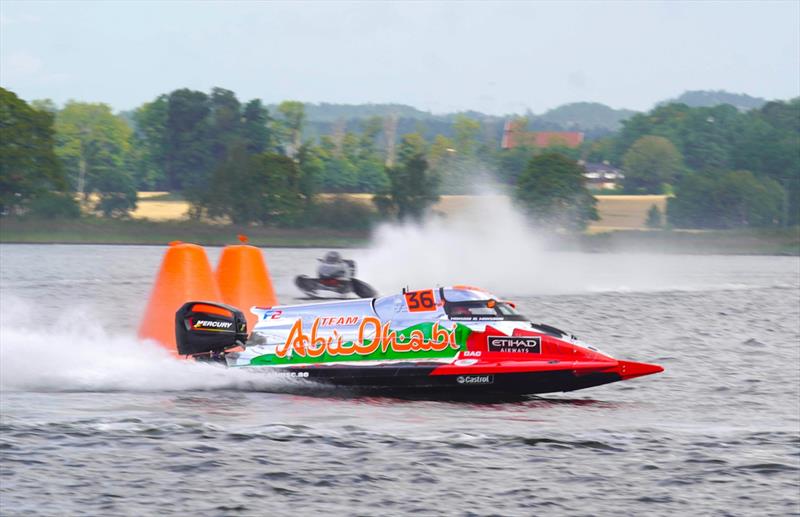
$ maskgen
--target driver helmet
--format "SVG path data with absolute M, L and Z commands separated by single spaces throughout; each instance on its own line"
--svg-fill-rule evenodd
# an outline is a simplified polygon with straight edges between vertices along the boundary
M 341 261 L 341 255 L 336 251 L 330 251 L 325 254 L 324 258 L 324 262 L 329 264 L 333 263 L 337 263 Z

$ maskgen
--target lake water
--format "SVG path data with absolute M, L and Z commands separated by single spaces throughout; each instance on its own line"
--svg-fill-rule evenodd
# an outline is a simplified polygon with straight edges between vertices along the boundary
M 0 253 L 0 515 L 310 515 L 315 511 L 338 515 L 612 515 L 800 515 L 800 262 L 794 257 L 620 255 L 527 253 L 527 268 L 496 267 L 491 256 L 472 264 L 466 255 L 439 262 L 385 250 L 349 251 L 363 266 L 363 277 L 384 292 L 457 274 L 463 283 L 478 283 L 517 302 L 522 314 L 570 331 L 616 357 L 660 364 L 667 369 L 661 374 L 572 393 L 550 395 L 521 402 L 486 404 L 291 395 L 261 376 L 174 360 L 154 345 L 137 341 L 135 334 L 163 248 L 122 246 L 2 245 Z M 290 282 L 295 274 L 312 272 L 322 250 L 264 249 L 281 303 L 293 303 L 299 295 Z M 220 250 L 208 250 L 213 262 Z

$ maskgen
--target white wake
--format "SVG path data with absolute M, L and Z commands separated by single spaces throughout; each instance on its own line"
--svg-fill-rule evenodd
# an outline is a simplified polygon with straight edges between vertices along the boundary
M 104 328 L 91 317 L 92 312 L 89 307 L 69 308 L 55 315 L 37 313 L 35 306 L 23 299 L 3 292 L 0 308 L 0 389 L 10 391 L 164 391 L 237 389 L 254 390 L 268 390 L 276 386 L 280 380 L 239 370 L 230 370 L 223 367 L 196 363 L 175 357 L 154 342 L 140 340 L 131 334 Z

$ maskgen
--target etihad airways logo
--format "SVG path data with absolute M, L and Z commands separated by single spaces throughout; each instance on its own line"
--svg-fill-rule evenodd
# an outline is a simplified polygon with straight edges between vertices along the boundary
M 530 353 L 537 354 L 541 353 L 541 337 L 537 336 L 487 336 L 488 352 L 495 352 L 518 353 Z

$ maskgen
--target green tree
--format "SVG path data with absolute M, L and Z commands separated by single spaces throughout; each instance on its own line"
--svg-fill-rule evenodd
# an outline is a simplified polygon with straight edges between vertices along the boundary
M 690 111 L 682 122 L 680 133 L 682 153 L 689 168 L 696 171 L 701 171 L 725 169 L 731 167 L 731 157 L 732 151 L 731 132 L 737 121 L 744 117 L 732 106 L 726 105 L 707 108 L 697 108 Z
M 614 159 L 613 148 L 615 142 L 613 137 L 606 137 L 594 141 L 584 142 L 584 157 L 587 162 L 598 163 L 608 162 L 609 163 Z
M 327 192 L 352 192 L 357 189 L 358 181 L 358 170 L 349 157 L 345 152 L 345 146 L 343 141 L 339 146 L 330 136 L 326 136 L 321 139 L 320 150 L 320 157 L 323 167 L 321 173 L 321 182 L 323 190 Z M 354 139 L 355 135 L 349 134 L 344 136 L 343 140 L 350 139 Z
M 407 162 L 419 156 L 426 157 L 429 150 L 427 143 L 421 134 L 416 132 L 404 135 L 401 141 L 398 151 L 398 158 L 400 162 Z
M 30 107 L 38 111 L 45 111 L 54 115 L 58 112 L 58 108 L 52 99 L 46 98 L 48 99 L 37 99 L 30 102 Z
M 658 229 L 663 226 L 662 215 L 660 210 L 657 205 L 653 204 L 650 208 L 647 213 L 646 226 L 652 229 Z
M 237 146 L 231 150 L 226 160 L 217 166 L 211 175 L 211 183 L 215 185 L 214 191 L 207 191 L 199 204 L 209 216 L 216 217 L 225 216 L 238 225 L 254 222 L 284 226 L 297 224 L 301 221 L 305 202 L 301 193 L 301 172 L 297 163 L 291 158 L 273 153 L 249 154 L 243 146 Z
M 800 97 L 788 102 L 769 102 L 761 110 L 748 113 L 745 122 L 738 127 L 735 133 L 734 148 L 734 162 L 736 167 L 746 170 L 750 170 L 759 175 L 764 174 L 777 181 L 786 190 L 786 197 L 783 208 L 784 216 L 784 224 L 796 225 L 800 223 Z
M 260 100 L 254 99 L 247 103 L 244 107 L 242 114 L 242 135 L 246 144 L 248 152 L 257 154 L 267 151 L 273 151 L 275 148 L 274 133 L 270 125 L 271 121 L 268 110 L 263 105 Z
M 623 162 L 625 178 L 624 185 L 626 191 L 632 193 L 661 193 L 664 184 L 671 184 L 680 173 L 682 169 L 682 158 L 680 153 L 672 143 L 664 137 L 648 135 L 638 139 L 624 155 Z
M 167 182 L 165 169 L 167 124 L 168 118 L 168 99 L 167 95 L 161 95 L 151 102 L 145 103 L 133 112 L 134 132 L 131 147 L 131 151 L 133 155 L 133 173 L 137 188 L 142 189 L 168 189 L 172 186 Z
M 667 214 L 671 225 L 682 228 L 719 228 L 766 227 L 780 225 L 784 191 L 778 183 L 767 177 L 758 178 L 747 170 L 711 174 L 695 173 L 686 175 L 676 186 L 676 196 L 668 200 Z
M 433 143 L 431 144 L 428 156 L 431 168 L 443 168 L 453 159 L 456 152 L 454 141 L 440 134 L 437 134 L 434 139 Z
M 319 189 L 322 174 L 324 170 L 324 163 L 321 157 L 320 149 L 309 144 L 304 144 L 300 148 L 296 158 L 299 168 L 300 174 L 298 182 L 298 190 L 304 201 L 307 212 L 314 204 L 316 195 Z
M 209 100 L 205 93 L 181 88 L 169 94 L 168 100 L 164 163 L 168 186 L 170 191 L 185 191 L 189 198 L 197 198 L 207 186 L 209 170 L 214 167 L 208 142 L 209 126 L 208 117 L 210 113 Z
M 281 115 L 281 119 L 284 148 L 287 155 L 293 156 L 299 149 L 302 144 L 302 132 L 305 120 L 305 108 L 303 103 L 298 101 L 283 101 L 278 106 L 277 111 Z
M 27 204 L 38 199 L 42 200 L 41 206 L 49 210 L 57 203 L 66 208 L 55 213 L 77 214 L 75 201 L 67 194 L 69 181 L 54 151 L 54 118 L 51 112 L 33 109 L 11 91 L 0 87 L 0 215 L 23 209 Z
M 584 230 L 590 220 L 598 220 L 596 201 L 585 186 L 584 169 L 577 162 L 557 153 L 544 153 L 531 159 L 526 169 L 519 177 L 513 196 L 533 220 L 552 228 L 563 228 L 573 230 Z
M 390 183 L 388 191 L 376 195 L 373 200 L 379 211 L 385 216 L 393 216 L 401 221 L 412 220 L 420 222 L 429 208 L 439 199 L 438 190 L 440 180 L 438 176 L 430 171 L 426 157 L 426 145 L 423 138 L 417 132 L 404 136 L 400 146 L 398 154 L 399 159 L 397 165 L 387 170 Z
M 212 155 L 211 159 L 214 164 L 221 162 L 227 157 L 229 150 L 241 143 L 243 139 L 242 130 L 242 107 L 234 92 L 226 89 L 215 87 L 211 92 L 209 99 L 208 129 L 207 140 Z
M 105 215 L 123 216 L 136 207 L 136 194 L 130 169 L 129 153 L 132 130 L 125 121 L 112 113 L 109 106 L 101 103 L 83 103 L 70 101 L 58 112 L 55 125 L 57 140 L 56 152 L 72 180 L 76 190 L 86 200 L 91 192 L 98 193 L 99 200 L 94 207 Z
M 455 133 L 455 148 L 459 155 L 465 157 L 470 157 L 474 155 L 477 145 L 477 137 L 480 132 L 481 127 L 479 122 L 462 114 L 457 115 L 453 124 L 453 129 Z
M 527 146 L 519 146 L 509 149 L 501 149 L 497 156 L 497 168 L 500 178 L 503 182 L 511 185 L 515 185 L 518 179 L 535 153 L 535 149 Z
M 384 190 L 389 186 L 389 180 L 384 165 L 384 159 L 376 144 L 377 138 L 383 129 L 383 120 L 379 117 L 371 117 L 362 123 L 362 131 L 360 136 L 355 166 L 358 171 L 358 183 L 357 187 L 359 192 L 379 192 Z

